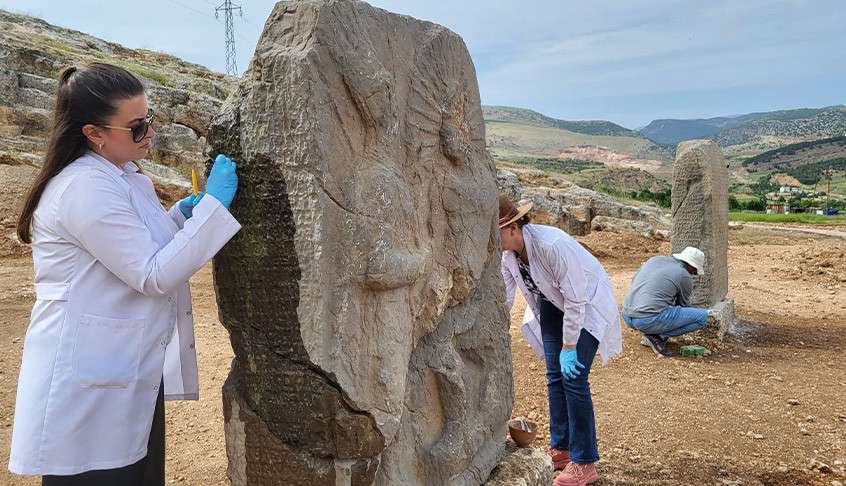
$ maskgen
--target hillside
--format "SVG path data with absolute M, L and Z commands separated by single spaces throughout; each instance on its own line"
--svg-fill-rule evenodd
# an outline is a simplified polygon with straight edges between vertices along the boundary
M 492 121 L 486 121 L 488 148 L 495 152 L 506 154 L 531 154 L 549 156 L 556 156 L 569 147 L 580 146 L 597 146 L 626 154 L 631 158 L 643 158 L 661 160 L 669 160 L 669 151 L 644 138 L 632 136 L 592 135 L 556 128 L 523 123 Z
M 754 120 L 746 124 L 721 131 L 715 138 L 722 147 L 732 147 L 749 152 L 772 149 L 784 145 L 805 141 L 810 141 L 846 135 L 846 107 L 841 106 L 828 109 L 824 109 L 810 116 L 802 118 L 765 118 Z
M 846 136 L 842 136 L 825 139 L 787 145 L 746 159 L 742 165 L 750 170 L 774 170 L 787 169 L 838 158 L 846 158 Z
M 841 105 L 821 108 L 806 108 L 746 114 L 737 116 L 682 120 L 676 119 L 665 119 L 655 120 L 639 131 L 640 134 L 658 143 L 673 145 L 685 140 L 701 138 L 712 138 L 718 141 L 722 147 L 739 146 L 735 151 L 741 150 L 755 152 L 771 149 L 786 144 L 836 136 L 846 134 L 846 106 Z
M 58 73 L 69 65 L 81 66 L 91 62 L 106 62 L 122 66 L 137 76 L 145 83 L 150 104 L 156 111 L 158 137 L 154 143 L 149 161 L 145 162 L 151 173 L 175 181 L 180 178 L 175 173 L 188 174 L 190 164 L 201 162 L 208 122 L 228 94 L 228 85 L 231 78 L 169 55 L 145 50 L 134 50 L 77 31 L 54 26 L 40 19 L 0 10 L 0 157 L 26 164 L 38 163 L 43 152 L 54 99 Z
M 639 133 L 644 136 L 655 142 L 665 144 L 677 144 L 682 141 L 694 139 L 710 138 L 720 132 L 730 119 L 723 118 L 714 118 L 712 119 L 691 119 L 687 120 L 667 119 L 662 119 L 654 120 L 645 127 L 640 129 Z
M 638 133 L 611 122 L 601 120 L 571 121 L 556 119 L 528 109 L 502 106 L 482 106 L 485 121 L 498 122 L 504 122 L 544 127 L 557 128 L 576 133 L 591 135 L 603 135 L 618 136 L 639 137 Z
M 769 178 L 775 184 L 799 185 L 813 186 L 826 180 L 829 174 L 833 179 L 832 194 L 844 194 L 844 188 L 840 181 L 846 176 L 846 136 L 842 136 L 809 142 L 803 142 L 789 145 L 754 156 L 743 161 L 743 167 L 749 173 L 759 173 L 761 178 L 765 180 Z
M 648 194 L 662 192 L 672 171 L 670 165 L 673 154 L 667 147 L 661 146 L 643 137 L 636 132 L 607 121 L 569 121 L 556 119 L 528 109 L 497 106 L 483 106 L 488 149 L 500 167 L 526 167 L 558 175 L 583 187 L 617 195 Z

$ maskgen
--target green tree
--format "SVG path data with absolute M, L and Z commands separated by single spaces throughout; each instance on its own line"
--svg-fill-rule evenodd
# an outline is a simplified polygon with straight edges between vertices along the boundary
M 756 194 L 765 194 L 771 192 L 777 191 L 779 189 L 779 185 L 773 182 L 768 174 L 767 176 L 763 177 L 754 183 L 750 185 L 750 189 Z
M 767 206 L 765 198 L 758 198 L 749 200 L 742 204 L 742 209 L 750 211 L 765 211 Z
M 729 195 L 728 202 L 730 211 L 738 211 L 742 209 L 741 203 L 740 203 L 734 195 Z

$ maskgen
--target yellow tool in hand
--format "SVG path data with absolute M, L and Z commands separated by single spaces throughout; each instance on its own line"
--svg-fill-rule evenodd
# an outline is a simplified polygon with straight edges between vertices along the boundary
M 195 198 L 198 194 L 198 186 L 196 172 L 194 168 L 192 168 L 191 177 L 192 178 L 193 192 Z

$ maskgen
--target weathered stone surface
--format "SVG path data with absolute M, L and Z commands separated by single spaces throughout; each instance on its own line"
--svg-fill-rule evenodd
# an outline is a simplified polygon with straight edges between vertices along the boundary
M 658 239 L 663 239 L 671 223 L 670 219 L 660 208 L 648 206 L 635 206 L 621 203 L 607 195 L 583 188 L 563 179 L 545 176 L 542 172 L 531 170 L 512 170 L 498 169 L 497 174 L 497 183 L 500 191 L 509 195 L 513 200 L 528 199 L 535 203 L 531 215 L 534 222 L 558 227 L 573 235 L 585 235 L 591 232 L 593 220 L 598 217 L 610 218 L 603 224 L 598 224 L 595 229 L 612 229 L 609 224 L 613 221 L 620 221 L 613 228 L 617 230 L 642 234 Z M 544 184 L 549 184 L 555 187 L 550 187 Z
M 678 147 L 676 160 L 673 166 L 672 214 L 673 218 L 671 233 L 672 251 L 676 254 L 689 245 L 698 248 L 705 253 L 705 270 L 703 275 L 694 276 L 694 287 L 691 302 L 694 306 L 710 307 L 724 299 L 728 290 L 727 253 L 728 223 L 728 176 L 727 165 L 718 145 L 711 140 L 695 140 L 681 143 Z
M 180 169 L 185 168 L 189 171 L 192 164 L 200 162 L 205 145 L 205 138 L 197 136 L 196 132 L 189 127 L 178 123 L 170 123 L 159 128 L 150 152 L 150 157 L 159 163 Z
M 236 356 L 224 392 L 229 473 L 233 484 L 474 485 L 484 482 L 500 458 L 513 398 L 509 336 L 499 264 L 495 168 L 484 147 L 484 129 L 474 68 L 462 39 L 443 27 L 345 0 L 280 2 L 271 13 L 248 71 L 209 129 L 209 144 L 215 152 L 225 152 L 239 162 L 240 188 L 232 209 L 244 228 L 216 258 L 214 273 L 221 319 L 229 331 Z
M 506 452 L 501 462 L 493 472 L 486 486 L 549 486 L 552 482 L 554 473 L 551 458 L 542 450 L 531 448 L 520 448 L 513 442 L 509 440 L 506 446 Z
M 521 197 L 523 190 L 522 186 L 517 175 L 513 172 L 501 169 L 498 169 L 496 173 L 498 190 L 502 193 L 506 194 L 512 201 L 518 201 Z
M 678 146 L 673 176 L 672 207 L 673 222 L 671 232 L 672 251 L 676 254 L 688 246 L 695 246 L 705 253 L 705 270 L 703 274 L 693 276 L 694 284 L 691 305 L 709 308 L 709 322 L 721 338 L 735 330 L 735 301 L 726 298 L 728 290 L 727 250 L 728 246 L 728 171 L 726 162 L 718 145 L 711 140 L 694 140 L 682 143 Z
M 531 219 L 534 223 L 558 227 L 573 235 L 587 235 L 590 231 L 590 224 L 592 217 L 592 208 L 588 205 L 570 205 L 562 202 L 561 191 L 556 189 L 530 187 L 521 192 L 521 199 L 531 200 L 533 204 Z
M 641 221 L 617 218 L 605 216 L 596 216 L 591 222 L 591 231 L 606 231 L 620 233 L 635 233 L 652 239 L 661 240 L 669 239 L 669 232 L 666 230 L 656 230 L 653 226 L 648 223 Z
M 735 303 L 733 299 L 726 299 L 717 303 L 710 308 L 710 313 L 713 317 L 713 325 L 717 328 L 718 336 L 721 338 L 728 334 L 734 334 L 735 330 L 736 320 Z

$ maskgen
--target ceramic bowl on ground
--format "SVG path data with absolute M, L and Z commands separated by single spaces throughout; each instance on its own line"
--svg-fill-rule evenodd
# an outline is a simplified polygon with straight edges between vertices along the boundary
M 528 420 L 517 418 L 509 421 L 508 426 L 510 435 L 516 444 L 520 447 L 526 447 L 530 446 L 537 436 L 537 424 Z

